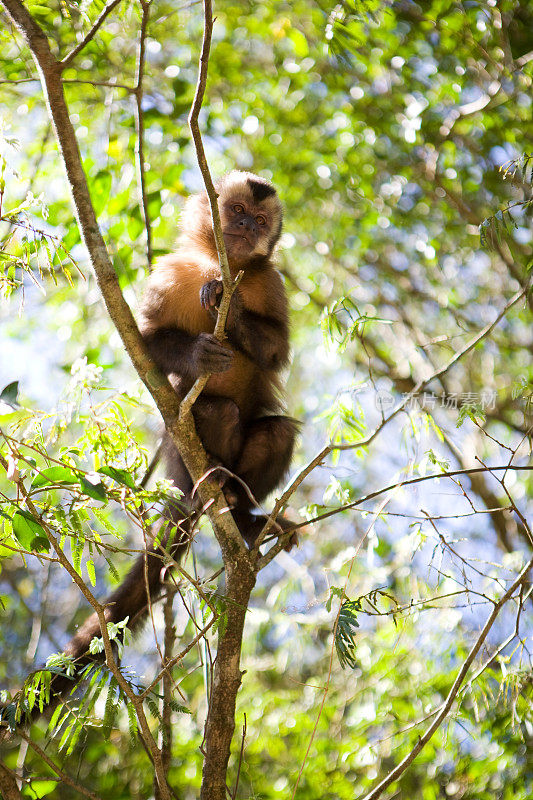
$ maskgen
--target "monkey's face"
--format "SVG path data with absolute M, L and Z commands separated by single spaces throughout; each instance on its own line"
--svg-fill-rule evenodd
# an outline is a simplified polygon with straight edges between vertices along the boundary
M 224 238 L 229 260 L 236 266 L 245 266 L 248 262 L 263 258 L 269 258 L 280 235 L 282 217 L 281 206 L 274 187 L 266 181 L 250 173 L 233 172 L 225 176 L 217 187 L 219 194 L 219 205 Z

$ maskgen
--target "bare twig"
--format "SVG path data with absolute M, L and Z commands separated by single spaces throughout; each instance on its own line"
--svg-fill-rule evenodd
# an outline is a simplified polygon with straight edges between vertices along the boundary
M 86 84 L 94 86 L 103 87 L 123 89 L 129 93 L 134 93 L 135 87 L 124 84 L 111 81 L 97 81 L 89 79 L 63 79 L 63 84 Z
M 225 338 L 224 329 L 229 309 L 230 300 L 242 277 L 242 270 L 229 285 L 224 284 L 223 294 L 218 313 L 214 334 L 221 341 Z M 190 412 L 194 403 L 203 390 L 209 379 L 210 375 L 204 375 L 198 378 L 188 393 L 182 401 L 180 405 L 180 417 L 185 420 L 190 416 Z
M 242 730 L 241 746 L 240 749 L 238 766 L 236 780 L 234 789 L 232 795 L 232 800 L 236 800 L 242 764 L 244 755 L 244 751 L 247 728 L 247 724 L 246 713 L 244 715 L 244 720 Z
M 19 735 L 50 768 L 60 778 L 63 783 L 72 787 L 75 791 L 91 800 L 100 800 L 99 796 L 75 781 L 58 767 L 46 752 L 23 730 L 19 730 Z
M 409 754 L 372 790 L 361 800 L 377 800 L 388 787 L 402 775 L 429 741 L 447 716 L 475 658 L 478 653 L 501 610 L 517 589 L 522 585 L 533 565 L 533 559 L 530 559 L 524 568 L 512 584 L 495 604 L 484 625 L 476 641 L 462 665 L 438 714 L 426 731 L 419 739 Z
M 107 17 L 122 0 L 111 0 L 104 8 L 92 27 L 79 44 L 66 56 L 62 59 L 60 63 L 63 69 L 70 65 L 77 56 L 87 45 L 93 38 Z
M 264 529 L 268 529 L 296 490 L 310 473 L 325 460 L 330 453 L 336 450 L 343 450 L 362 449 L 368 447 L 394 418 L 407 407 L 411 400 L 415 397 L 433 381 L 439 378 L 479 344 L 499 323 L 505 316 L 509 310 L 523 298 L 529 296 L 530 286 L 530 280 L 527 284 L 513 295 L 493 321 L 480 330 L 473 338 L 444 365 L 435 371 L 427 378 L 420 380 L 409 393 L 405 394 L 403 398 L 395 407 L 368 436 L 354 443 L 344 444 L 327 444 L 295 476 L 276 502 Z M 286 532 L 273 547 L 260 561 L 260 569 L 267 565 L 285 546 L 290 536 L 290 532 Z
M 168 672 L 180 661 L 184 658 L 187 653 L 191 651 L 206 634 L 213 625 L 217 618 L 216 616 L 213 616 L 211 620 L 201 629 L 198 632 L 191 642 L 169 661 L 150 684 L 143 691 L 140 696 L 142 698 L 146 697 L 157 685 L 161 679 L 161 675 Z
M 362 497 L 357 500 L 323 513 L 294 527 L 294 530 L 325 519 L 338 513 L 357 507 L 366 502 L 386 493 L 398 488 L 420 483 L 441 478 L 451 478 L 462 475 L 470 476 L 481 473 L 489 473 L 503 471 L 510 469 L 514 471 L 533 471 L 533 465 L 525 465 L 521 466 L 517 465 L 494 466 L 493 467 L 487 466 L 449 471 L 416 477 L 397 482 L 381 488 Z M 474 513 L 480 513 L 476 509 Z
M 167 582 L 167 592 L 163 607 L 164 621 L 164 671 L 162 676 L 163 688 L 160 740 L 161 757 L 164 772 L 167 777 L 171 762 L 172 744 L 172 713 L 171 702 L 173 695 L 174 684 L 171 672 L 167 667 L 172 659 L 176 636 L 176 632 L 174 622 L 173 603 L 177 588 L 173 585 Z M 159 794 L 159 788 L 155 784 L 154 789 L 156 800 Z
M 144 153 L 144 116 L 142 107 L 143 91 L 143 83 L 145 64 L 145 55 L 146 39 L 151 3 L 146 0 L 141 0 L 142 16 L 139 38 L 134 95 L 135 99 L 135 110 L 136 140 L 135 151 L 141 209 L 146 233 L 146 251 L 148 266 L 152 264 L 152 245 L 151 224 L 146 193 Z
M 214 334 L 220 341 L 225 338 L 224 329 L 229 309 L 231 298 L 242 276 L 240 272 L 232 281 L 222 229 L 217 199 L 218 198 L 209 169 L 198 121 L 206 88 L 213 22 L 212 17 L 212 3 L 208 0 L 204 0 L 204 30 L 196 90 L 188 121 L 196 152 L 197 160 L 204 183 L 210 206 L 213 230 L 223 285 L 223 290 Z M 182 402 L 180 408 L 180 416 L 186 417 L 195 401 L 209 380 L 209 374 L 198 379 Z
M 222 230 L 220 216 L 217 201 L 217 196 L 208 165 L 198 122 L 206 87 L 213 25 L 212 10 L 212 0 L 204 0 L 204 29 L 202 47 L 199 63 L 199 71 L 195 95 L 188 120 L 195 147 L 198 162 L 209 200 L 211 210 L 216 247 L 219 259 L 222 277 L 225 287 L 229 286 L 231 278 L 230 270 Z

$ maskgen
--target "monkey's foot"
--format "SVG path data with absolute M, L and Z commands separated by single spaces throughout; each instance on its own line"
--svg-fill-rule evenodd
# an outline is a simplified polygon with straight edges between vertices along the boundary
M 234 515 L 235 520 L 243 537 L 250 548 L 254 546 L 268 519 L 265 515 L 253 515 L 247 511 L 245 513 L 236 511 Z M 280 515 L 276 520 L 270 523 L 267 532 L 267 536 L 278 536 L 295 527 L 299 524 Z M 286 551 L 290 551 L 293 547 L 298 545 L 298 539 L 297 534 L 294 530 L 284 548 Z
M 299 524 L 282 516 L 278 516 L 276 519 L 276 524 L 281 528 L 283 532 L 288 531 Z M 299 541 L 297 531 L 293 531 L 288 541 L 284 547 L 284 551 L 290 552 L 294 547 L 298 547 Z M 275 526 L 268 530 L 275 531 Z
M 238 502 L 238 497 L 234 489 L 228 486 L 231 476 L 220 460 L 208 453 L 208 476 L 210 481 L 223 491 L 225 498 L 230 509 L 236 506 Z M 196 491 L 195 494 L 193 506 L 195 510 L 201 510 L 202 505 Z

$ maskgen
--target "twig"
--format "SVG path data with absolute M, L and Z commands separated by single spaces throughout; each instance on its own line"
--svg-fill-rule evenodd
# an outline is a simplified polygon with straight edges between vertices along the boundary
M 150 480 L 158 465 L 161 457 L 162 447 L 162 441 L 160 441 L 155 452 L 148 465 L 145 473 L 139 485 L 141 488 L 145 488 Z
M 242 276 L 240 271 L 233 282 L 232 279 L 223 234 L 216 192 L 209 169 L 198 121 L 204 97 L 207 80 L 208 68 L 213 25 L 211 0 L 204 0 L 204 27 L 202 47 L 199 63 L 198 77 L 195 94 L 188 121 L 195 148 L 198 163 L 205 187 L 210 206 L 213 230 L 223 285 L 223 291 L 214 332 L 215 337 L 221 341 L 225 338 L 224 331 L 226 321 L 232 296 Z M 180 405 L 180 415 L 183 419 L 188 415 L 192 406 L 209 380 L 209 375 L 199 377 Z
M 169 583 L 163 609 L 164 619 L 164 671 L 162 676 L 163 688 L 162 709 L 162 716 L 160 738 L 161 759 L 165 776 L 168 776 L 171 761 L 172 749 L 172 712 L 171 703 L 174 687 L 171 671 L 166 667 L 172 659 L 176 636 L 176 632 L 174 622 L 173 603 L 177 588 Z M 160 791 L 156 784 L 154 791 L 156 799 Z
M 224 330 L 225 324 L 229 310 L 230 301 L 244 273 L 240 271 L 228 287 L 224 284 L 223 294 L 219 309 L 214 332 L 215 337 L 222 341 L 225 337 Z M 186 396 L 185 396 L 180 405 L 180 419 L 186 419 L 190 413 L 192 406 L 205 387 L 209 379 L 209 375 L 203 375 L 197 379 Z
M 394 489 L 441 478 L 450 478 L 461 475 L 469 476 L 481 473 L 489 473 L 500 471 L 504 471 L 510 469 L 514 471 L 533 471 L 533 465 L 513 466 L 506 465 L 493 467 L 487 466 L 450 471 L 432 474 L 404 480 L 387 486 L 368 494 L 357 500 L 323 513 L 294 527 L 294 530 L 325 519 L 338 513 L 357 507 L 362 504 Z M 442 518 L 449 518 L 449 514 Z M 482 512 L 475 510 L 476 514 Z
M 35 743 L 25 731 L 19 730 L 18 732 L 21 737 L 48 766 L 56 773 L 63 783 L 70 786 L 80 794 L 93 800 L 100 800 L 100 796 L 91 791 L 75 781 L 68 775 L 61 770 L 41 747 Z
M 247 729 L 247 722 L 246 713 L 244 713 L 244 721 L 242 729 L 241 747 L 240 748 L 239 759 L 237 773 L 234 789 L 232 795 L 232 800 L 236 800 L 240 776 L 244 753 L 245 741 Z
M 217 201 L 217 196 L 208 165 L 198 122 L 206 87 L 213 25 L 211 0 L 204 0 L 204 27 L 202 47 L 199 63 L 199 71 L 195 94 L 188 121 L 195 147 L 198 162 L 210 204 L 213 224 L 213 229 L 224 287 L 229 286 L 231 278 L 230 270 L 222 230 L 220 216 Z
M 148 266 L 152 264 L 152 245 L 151 224 L 146 193 L 144 155 L 144 115 L 142 107 L 143 91 L 143 83 L 145 64 L 145 48 L 151 3 L 146 0 L 140 0 L 142 11 L 141 29 L 140 29 L 134 93 L 135 101 L 135 115 L 136 137 L 135 153 L 141 208 L 146 234 L 146 251 Z
M 63 79 L 63 84 L 87 84 L 95 86 L 99 86 L 111 88 L 117 88 L 122 89 L 130 93 L 134 93 L 135 89 L 134 87 L 125 84 L 117 83 L 113 81 L 98 81 L 87 79 Z
M 516 590 L 524 581 L 533 565 L 533 559 L 530 559 L 519 575 L 509 588 L 495 604 L 470 652 L 461 667 L 445 700 L 439 713 L 408 755 L 372 790 L 361 800 L 378 800 L 383 791 L 401 776 L 429 741 L 446 717 L 451 708 L 471 665 L 484 642 L 500 611 Z
M 214 616 L 203 628 L 199 630 L 197 634 L 190 643 L 168 662 L 149 685 L 143 691 L 140 696 L 142 698 L 146 697 L 155 687 L 159 683 L 161 676 L 167 672 L 184 658 L 186 654 L 192 650 L 196 645 L 206 634 L 213 625 L 217 618 L 218 617 Z
M 459 351 L 444 365 L 427 378 L 418 381 L 412 390 L 404 396 L 388 416 L 383 418 L 380 424 L 365 438 L 350 444 L 337 444 L 331 443 L 324 446 L 311 461 L 298 472 L 276 502 L 269 518 L 265 525 L 263 530 L 268 529 L 296 490 L 307 476 L 332 452 L 336 450 L 343 450 L 362 449 L 368 447 L 391 421 L 426 387 L 433 381 L 439 378 L 469 352 L 476 347 L 479 342 L 487 336 L 505 316 L 509 310 L 525 296 L 529 294 L 531 281 L 529 279 L 527 285 L 516 292 L 506 304 L 493 322 L 487 325 L 473 337 L 463 349 Z M 276 545 L 272 548 L 274 552 L 271 558 L 265 561 L 271 551 L 260 560 L 260 568 L 269 563 L 286 544 L 290 534 L 288 533 L 279 539 Z
M 122 0 L 113 0 L 106 5 L 90 30 L 79 44 L 66 56 L 62 59 L 60 63 L 63 69 L 69 66 L 77 56 L 93 38 L 107 17 L 111 12 Z

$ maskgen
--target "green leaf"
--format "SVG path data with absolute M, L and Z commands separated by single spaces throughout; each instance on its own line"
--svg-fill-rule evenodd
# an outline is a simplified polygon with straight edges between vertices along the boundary
M 101 481 L 94 476 L 86 475 L 88 476 L 81 476 L 80 483 L 83 493 L 96 500 L 103 502 L 107 501 L 107 495 L 105 487 Z
M 172 710 L 178 713 L 192 714 L 192 712 L 185 706 L 179 703 L 175 699 L 170 699 L 169 704 Z
M 61 484 L 75 484 L 79 483 L 79 478 L 67 467 L 57 465 L 40 471 L 35 477 L 32 482 L 31 489 L 46 487 L 52 487 Z
M 48 795 L 58 787 L 58 781 L 54 780 L 39 780 L 37 781 L 32 781 L 31 786 L 26 787 L 23 792 L 23 796 L 38 800 Z
M 355 630 L 359 625 L 357 618 L 357 613 L 361 611 L 361 604 L 359 600 L 347 600 L 341 607 L 339 614 L 335 636 L 335 645 L 340 664 L 343 669 L 347 666 L 353 669 L 356 667 L 355 652 Z
M 96 579 L 94 561 L 90 557 L 86 563 L 86 569 L 90 582 L 93 587 L 96 585 Z
M 293 43 L 295 55 L 300 58 L 306 57 L 309 53 L 309 46 L 306 38 L 302 32 L 298 30 L 293 28 L 289 33 L 289 37 Z
M 117 695 L 118 686 L 115 677 L 111 678 L 105 703 L 102 734 L 106 740 L 108 738 L 114 723 L 116 717 L 118 700 Z
M 99 474 L 105 475 L 111 478 L 118 483 L 122 484 L 134 490 L 137 488 L 131 474 L 127 470 L 115 468 L 116 467 L 107 466 L 98 470 Z
M 128 718 L 128 726 L 129 730 L 130 740 L 132 744 L 136 741 L 137 736 L 138 726 L 135 710 L 131 703 L 127 702 L 126 706 Z
M 45 551 L 49 551 L 50 545 L 43 527 L 30 513 L 24 510 L 18 510 L 13 517 L 12 522 L 14 536 L 24 549 L 28 550 Z
M 15 409 L 21 406 L 18 402 L 18 397 L 19 383 L 17 380 L 6 385 L 0 394 L 0 400 L 8 405 L 14 409 Z

